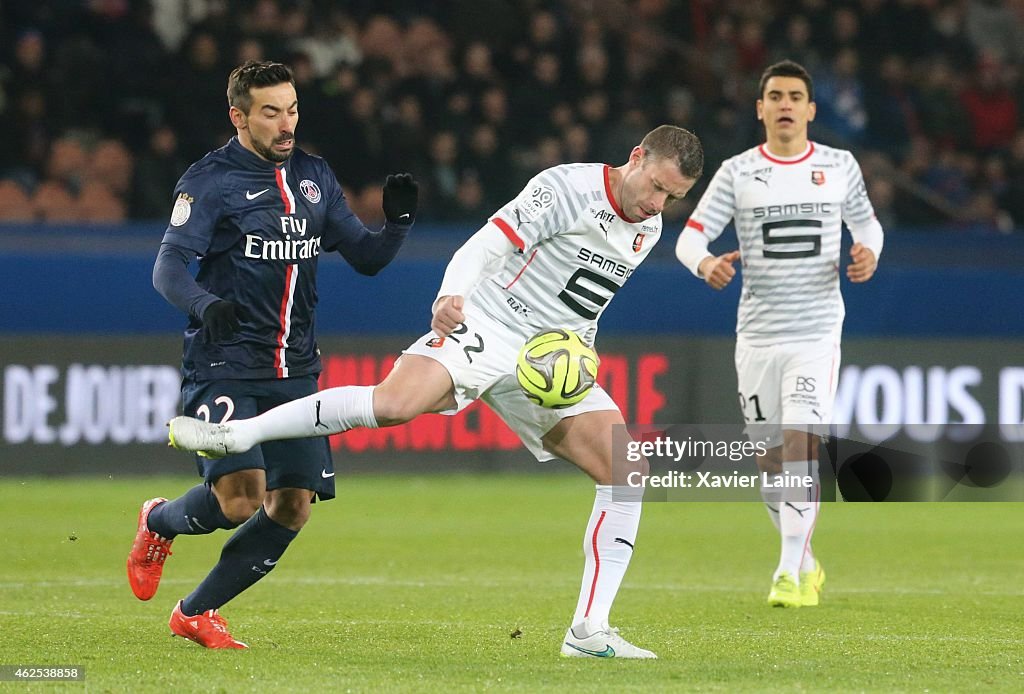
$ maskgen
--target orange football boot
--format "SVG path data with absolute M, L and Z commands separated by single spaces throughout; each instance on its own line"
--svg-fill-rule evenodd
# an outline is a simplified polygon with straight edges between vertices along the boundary
M 149 600 L 156 593 L 162 574 L 164 562 L 171 554 L 170 547 L 173 542 L 148 529 L 148 517 L 153 508 L 168 499 L 160 497 L 145 501 L 139 512 L 137 532 L 127 560 L 127 570 L 130 587 L 139 600 Z
M 222 617 L 216 609 L 210 610 L 195 616 L 185 616 L 181 610 L 183 601 L 179 600 L 172 613 L 169 622 L 169 626 L 173 634 L 193 641 L 207 648 L 230 649 L 244 649 L 249 648 L 245 643 L 235 640 L 228 631 L 226 620 Z

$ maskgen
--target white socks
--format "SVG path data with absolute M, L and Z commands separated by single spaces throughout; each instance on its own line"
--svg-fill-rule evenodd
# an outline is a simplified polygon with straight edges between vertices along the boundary
M 613 500 L 613 485 L 596 485 L 595 501 L 584 538 L 585 565 L 580 594 L 572 624 L 577 625 L 588 619 L 595 625 L 607 624 L 611 607 L 631 558 L 641 514 L 643 489 L 619 487 Z
M 778 487 L 768 487 L 762 486 L 760 490 L 768 515 L 776 529 L 781 532 L 779 510 L 781 505 L 782 495 L 782 490 Z M 770 481 L 774 483 L 782 476 L 778 474 L 768 475 Z
M 814 559 L 811 549 L 811 540 L 817 517 L 820 504 L 820 486 L 815 463 L 809 461 L 783 462 L 783 473 L 793 476 L 813 475 L 814 483 L 810 489 L 802 488 L 788 488 L 780 490 L 780 500 L 778 522 L 781 535 L 781 557 L 773 578 L 777 579 L 781 573 L 787 572 L 798 582 L 800 572 L 814 570 Z
M 234 441 L 233 449 L 245 450 L 265 441 L 322 436 L 343 432 L 355 427 L 377 428 L 377 423 L 373 410 L 373 386 L 346 386 L 328 389 L 278 406 L 256 417 L 226 422 L 231 430 Z

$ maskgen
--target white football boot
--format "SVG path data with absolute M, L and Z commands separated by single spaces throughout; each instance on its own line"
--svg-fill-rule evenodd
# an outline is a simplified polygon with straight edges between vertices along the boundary
M 214 424 L 190 417 L 176 416 L 168 422 L 168 433 L 169 445 L 178 450 L 193 452 L 203 457 L 214 459 L 222 458 L 231 453 L 239 452 L 232 449 L 234 441 L 229 427 L 222 424 Z
M 656 659 L 657 655 L 652 652 L 633 645 L 620 636 L 618 628 L 611 628 L 606 622 L 600 625 L 585 621 L 572 627 L 568 630 L 561 648 L 561 656 L 569 657 Z

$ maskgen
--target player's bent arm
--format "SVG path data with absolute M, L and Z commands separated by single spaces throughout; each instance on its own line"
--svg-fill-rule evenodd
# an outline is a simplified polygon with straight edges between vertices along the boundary
M 491 220 L 464 243 L 454 254 L 446 269 L 438 294 L 432 307 L 436 310 L 441 300 L 447 296 L 468 296 L 481 279 L 497 271 L 505 258 L 513 254 L 517 249 L 500 228 Z
M 166 241 L 161 244 L 153 271 L 153 286 L 168 302 L 183 312 L 199 319 L 208 307 L 220 299 L 199 286 L 195 279 L 188 271 L 188 265 L 195 256 L 195 252 L 187 248 Z
M 701 262 L 714 256 L 708 250 L 709 240 L 705 234 L 690 227 L 686 227 L 680 234 L 677 241 L 675 252 L 678 259 L 685 266 L 698 278 L 704 278 L 700 271 Z
M 371 232 L 354 213 L 349 212 L 342 224 L 342 231 L 339 239 L 333 241 L 327 250 L 336 250 L 360 274 L 371 276 L 376 274 L 393 260 L 404 242 L 411 225 L 386 223 L 380 232 Z

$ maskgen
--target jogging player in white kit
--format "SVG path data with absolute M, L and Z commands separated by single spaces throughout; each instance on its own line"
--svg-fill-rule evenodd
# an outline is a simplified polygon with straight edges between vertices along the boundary
M 756 460 L 761 471 L 773 476 L 813 475 L 813 488 L 763 487 L 762 494 L 770 516 L 781 535 L 781 555 L 767 602 L 775 607 L 817 606 L 825 575 L 810 546 L 820 504 L 817 465 L 818 437 L 829 426 L 840 363 L 840 337 L 845 310 L 840 291 L 839 267 L 842 222 L 846 222 L 854 241 L 846 274 L 853 283 L 871 279 L 882 249 L 884 235 L 867 195 L 860 168 L 851 153 L 808 141 L 808 122 L 814 119 L 813 85 L 807 70 L 790 60 L 768 66 L 760 81 L 757 116 L 764 124 L 767 142 L 723 162 L 677 241 L 676 254 L 685 266 L 715 289 L 722 289 L 735 277 L 735 261 L 742 262 L 743 282 L 737 322 L 736 364 L 739 400 L 751 439 L 765 441 L 770 449 Z M 708 251 L 708 243 L 719 237 L 730 220 L 734 221 L 740 249 L 715 257 Z
M 577 608 L 560 650 L 565 656 L 655 658 L 653 653 L 625 641 L 608 623 L 610 609 L 631 557 L 640 519 L 642 490 L 612 492 L 612 428 L 625 423 L 617 406 L 603 389 L 596 385 L 582 402 L 565 409 L 544 409 L 527 400 L 514 376 L 517 354 L 525 340 L 542 329 L 569 328 L 593 345 L 599 318 L 612 298 L 661 237 L 663 206 L 685 195 L 702 173 L 703 155 L 699 139 L 682 128 L 664 125 L 648 133 L 622 166 L 574 164 L 555 166 L 536 175 L 515 199 L 503 207 L 452 256 L 433 307 L 432 331 L 409 347 L 383 382 L 374 387 L 337 387 L 279 406 L 257 417 L 216 425 L 181 417 L 171 420 L 170 440 L 177 448 L 219 455 L 243 451 L 263 441 L 334 434 L 356 427 L 392 426 L 429 412 L 455 413 L 481 398 L 514 430 L 538 460 L 564 459 L 576 465 L 596 481 L 596 497 L 584 539 L 585 567 Z M 646 474 L 645 460 L 636 467 Z

